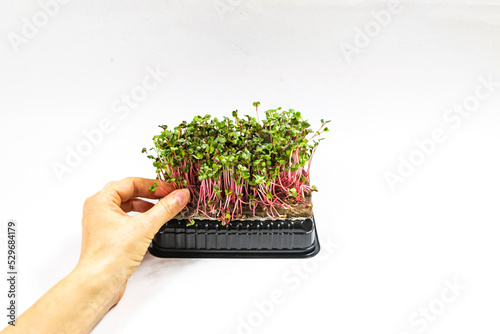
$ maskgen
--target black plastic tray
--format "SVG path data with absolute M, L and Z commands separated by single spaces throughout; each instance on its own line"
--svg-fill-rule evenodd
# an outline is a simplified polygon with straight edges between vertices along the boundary
M 224 226 L 219 221 L 207 220 L 199 220 L 190 226 L 186 226 L 188 220 L 178 220 L 174 219 L 165 224 L 154 237 L 148 251 L 156 257 L 171 258 L 304 258 L 316 255 L 320 249 L 315 223 L 314 216 L 303 220 L 234 221 Z

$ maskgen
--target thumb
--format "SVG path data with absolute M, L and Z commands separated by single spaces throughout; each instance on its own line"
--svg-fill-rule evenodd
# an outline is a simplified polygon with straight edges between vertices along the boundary
M 143 214 L 147 216 L 149 224 L 156 233 L 160 227 L 171 219 L 181 211 L 185 207 L 188 202 L 190 197 L 190 193 L 188 189 L 180 189 L 172 192 L 163 198 L 150 209 Z

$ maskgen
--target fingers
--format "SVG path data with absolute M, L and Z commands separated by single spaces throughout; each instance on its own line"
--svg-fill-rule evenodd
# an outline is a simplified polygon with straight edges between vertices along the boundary
M 152 208 L 154 205 L 153 203 L 139 199 L 132 199 L 125 202 L 121 203 L 120 207 L 125 213 L 133 211 L 136 212 L 145 212 Z
M 118 205 L 131 199 L 136 197 L 153 198 L 159 198 L 165 196 L 174 190 L 172 185 L 159 180 L 139 178 L 137 177 L 129 177 L 118 181 L 108 183 L 101 192 L 109 194 L 115 199 L 115 203 Z M 156 183 L 159 185 L 153 193 L 148 189 Z
M 148 223 L 154 231 L 157 231 L 160 227 L 171 219 L 185 207 L 189 200 L 190 194 L 188 189 L 181 189 L 173 192 L 164 197 L 160 201 L 144 214 L 148 219 Z

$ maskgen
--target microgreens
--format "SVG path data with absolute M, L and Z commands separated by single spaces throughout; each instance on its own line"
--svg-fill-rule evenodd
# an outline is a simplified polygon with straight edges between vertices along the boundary
M 148 155 L 156 169 L 157 179 L 174 184 L 176 188 L 186 188 L 190 190 L 194 212 L 201 214 L 211 219 L 219 219 L 224 224 L 243 215 L 243 206 L 248 206 L 254 214 L 259 209 L 264 211 L 272 219 L 278 218 L 279 214 L 275 207 L 291 209 L 293 205 L 301 203 L 307 205 L 306 197 L 318 189 L 314 186 L 310 186 L 310 174 L 311 160 L 320 140 L 313 140 L 329 129 L 325 125 L 331 121 L 321 120 L 321 127 L 316 131 L 311 130 L 309 123 L 303 119 L 300 112 L 293 110 L 270 109 L 265 112 L 266 118 L 260 122 L 258 116 L 258 108 L 261 102 L 255 102 L 257 119 L 247 115 L 240 117 L 237 110 L 232 112 L 232 118 L 224 117 L 220 120 L 209 115 L 195 116 L 190 123 L 183 122 L 170 131 L 166 125 L 159 126 L 164 130 L 153 138 L 155 155 Z M 155 184 L 150 190 L 154 190 L 159 185 Z M 147 150 L 143 149 L 144 153 L 148 154 Z

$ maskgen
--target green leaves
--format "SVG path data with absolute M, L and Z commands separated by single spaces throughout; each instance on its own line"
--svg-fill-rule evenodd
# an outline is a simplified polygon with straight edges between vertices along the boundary
M 148 188 L 151 192 L 154 192 L 158 186 L 159 185 L 155 182 L 153 185 Z
M 150 149 L 143 148 L 142 152 L 147 153 L 155 168 L 159 179 L 177 184 L 177 188 L 189 187 L 198 210 L 211 217 L 220 219 L 224 222 L 238 215 L 238 206 L 242 203 L 252 206 L 259 206 L 270 215 L 274 215 L 272 207 L 284 204 L 295 204 L 303 201 L 304 194 L 317 190 L 315 186 L 309 187 L 309 160 L 322 138 L 316 138 L 329 130 L 326 126 L 330 121 L 321 119 L 321 128 L 313 132 L 308 121 L 303 118 L 301 112 L 291 109 L 276 108 L 264 111 L 266 117 L 262 121 L 249 115 L 239 116 L 237 110 L 232 111 L 232 117 L 214 118 L 210 115 L 194 116 L 191 122 L 184 121 L 169 131 L 166 125 L 161 126 L 161 133 L 153 137 L 154 146 Z M 252 103 L 256 109 L 261 105 L 259 101 Z M 154 184 L 149 190 L 154 191 L 158 185 Z

